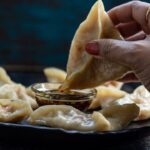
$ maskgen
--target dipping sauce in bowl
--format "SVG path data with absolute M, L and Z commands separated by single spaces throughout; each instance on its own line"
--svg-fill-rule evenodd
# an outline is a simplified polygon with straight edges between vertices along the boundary
M 37 83 L 33 85 L 32 84 L 32 89 L 35 93 L 35 96 L 38 104 L 41 105 L 70 105 L 80 110 L 86 110 L 90 105 L 93 99 L 95 98 L 96 94 L 96 90 L 94 89 L 76 90 L 72 90 L 65 92 L 61 92 L 57 89 L 62 85 L 59 83 Z

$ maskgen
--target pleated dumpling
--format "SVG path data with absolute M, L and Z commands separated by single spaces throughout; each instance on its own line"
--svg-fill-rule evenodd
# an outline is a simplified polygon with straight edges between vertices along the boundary
M 24 101 L 17 99 L 0 99 L 0 122 L 17 122 L 23 120 L 23 119 L 28 117 L 32 112 L 32 108 L 31 108 L 30 104 L 25 101 Z
M 138 116 L 139 112 L 139 107 L 135 104 L 127 104 L 123 105 L 114 105 L 105 108 L 100 111 L 96 111 L 91 114 L 87 114 L 78 110 L 78 109 L 71 107 L 73 106 L 63 105 L 48 105 L 40 107 L 33 112 L 30 116 L 27 121 L 31 124 L 36 125 L 42 125 L 70 130 L 87 131 L 108 131 L 119 130 L 125 127 L 126 126 Z
M 48 106 L 44 106 L 40 107 L 33 112 L 30 116 L 28 120 L 29 123 L 33 124 L 50 126 L 51 127 L 63 128 L 68 130 L 72 130 L 89 131 L 93 131 L 97 130 L 96 125 L 96 124 L 92 119 L 90 114 L 86 114 L 76 109 L 71 106 L 65 105 L 46 105 Z M 100 127 L 101 131 L 107 129 L 109 125 L 104 117 L 101 117 L 101 124 L 99 124 L 99 129 Z
M 122 37 L 115 27 L 114 27 L 112 22 L 109 17 L 105 11 L 103 4 L 101 0 L 98 0 L 93 6 L 89 14 L 84 22 L 82 22 L 77 30 L 73 40 L 71 46 L 68 63 L 67 66 L 67 77 L 64 83 L 61 88 L 61 90 L 76 89 L 81 89 L 93 87 L 100 85 L 107 81 L 114 80 L 120 77 L 129 70 L 128 68 L 119 64 L 114 63 L 104 59 L 97 59 L 88 54 L 85 50 L 85 45 L 90 41 L 102 38 L 106 38 L 117 39 L 122 40 Z

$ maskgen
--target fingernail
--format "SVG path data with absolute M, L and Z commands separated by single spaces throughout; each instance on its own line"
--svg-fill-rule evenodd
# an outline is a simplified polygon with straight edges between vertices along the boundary
M 88 43 L 86 46 L 86 51 L 91 54 L 94 55 L 99 55 L 99 47 L 97 43 L 95 42 L 90 42 L 92 43 Z

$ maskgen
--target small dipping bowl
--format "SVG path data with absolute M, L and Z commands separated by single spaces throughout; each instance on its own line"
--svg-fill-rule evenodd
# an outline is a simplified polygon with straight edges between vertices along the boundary
M 94 89 L 76 90 L 71 90 L 68 92 L 62 92 L 58 91 L 58 88 L 62 85 L 59 83 L 36 83 L 31 86 L 32 89 L 35 93 L 35 95 L 37 102 L 40 106 L 43 105 L 70 105 L 82 111 L 87 109 L 90 105 L 93 99 L 95 98 L 96 94 L 96 90 Z

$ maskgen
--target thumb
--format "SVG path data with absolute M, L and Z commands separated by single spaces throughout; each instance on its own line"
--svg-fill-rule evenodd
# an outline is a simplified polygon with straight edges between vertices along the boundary
M 114 62 L 116 62 L 120 64 L 122 64 L 126 66 L 131 67 L 135 64 L 138 54 L 138 48 L 136 42 L 130 41 L 113 40 L 111 39 L 101 39 L 99 40 L 93 41 L 87 44 L 86 46 L 86 50 L 88 53 L 97 57 L 102 57 Z

